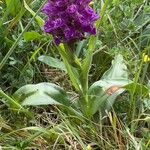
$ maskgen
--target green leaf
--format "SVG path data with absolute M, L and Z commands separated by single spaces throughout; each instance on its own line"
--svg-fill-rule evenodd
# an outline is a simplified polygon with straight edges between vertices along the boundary
M 7 9 L 10 14 L 14 16 L 17 15 L 21 8 L 21 4 L 20 0 L 4 0 L 6 1 Z
M 120 2 L 120 0 L 113 0 L 112 2 L 114 6 L 118 6 Z
M 110 69 L 104 73 L 103 77 L 98 81 L 93 84 L 89 89 L 89 98 L 90 100 L 89 105 L 91 109 L 90 111 L 92 115 L 98 111 L 100 108 L 100 110 L 103 114 L 105 110 L 109 110 L 112 106 L 114 102 L 118 95 L 120 95 L 125 89 L 124 90 L 123 86 L 130 84 L 132 81 L 128 79 L 127 67 L 126 66 L 124 63 L 122 55 L 118 54 L 112 62 L 112 65 Z M 108 92 L 109 88 L 111 91 L 112 89 L 112 94 L 109 94 Z M 114 89 L 116 90 L 113 91 L 113 88 Z
M 58 48 L 60 54 L 62 58 L 66 68 L 68 74 L 72 83 L 72 84 L 76 90 L 77 91 L 81 91 L 81 84 L 79 80 L 79 74 L 77 69 L 80 65 L 80 62 L 78 65 L 74 62 L 75 60 L 74 55 L 71 55 L 71 53 L 69 53 L 69 51 L 66 46 L 66 50 L 63 44 L 60 44 L 60 46 Z M 76 67 L 72 65 L 77 65 Z
M 40 16 L 36 15 L 35 19 L 40 27 L 42 27 L 44 25 L 44 21 Z M 24 3 L 24 7 L 33 15 L 31 16 L 35 16 L 36 13 L 28 6 L 25 0 L 23 1 Z
M 102 78 L 103 79 L 111 80 L 120 79 L 127 79 L 128 77 L 127 67 L 126 66 L 124 62 L 123 57 L 121 54 L 118 54 L 112 62 L 112 65 L 109 70 L 105 72 Z
M 80 81 L 82 85 L 83 90 L 87 91 L 88 89 L 88 79 L 89 71 L 91 67 L 92 62 L 93 54 L 92 54 L 95 47 L 96 40 L 97 39 L 93 36 L 92 35 L 89 41 L 88 47 L 85 58 L 83 61 L 82 65 L 82 69 L 80 73 Z
M 23 105 L 30 105 L 34 106 L 39 105 L 64 105 L 69 105 L 69 100 L 67 94 L 63 89 L 56 85 L 52 83 L 48 83 L 44 82 L 45 83 L 33 84 L 26 85 L 22 87 L 17 91 L 13 95 L 15 99 L 17 99 Z
M 66 68 L 63 62 L 56 58 L 55 58 L 48 56 L 43 55 L 39 57 L 38 60 L 42 62 L 51 67 L 53 67 L 59 69 L 63 71 L 66 71 Z
M 125 88 L 125 89 L 131 93 L 135 90 L 135 92 L 137 95 L 141 94 L 141 96 L 145 96 L 143 97 L 148 96 L 149 92 L 149 91 L 148 87 L 145 86 L 141 84 L 137 83 L 131 83 L 123 87 Z M 135 89 L 134 90 L 134 88 L 135 88 Z
M 39 40 L 42 36 L 38 33 L 34 31 L 29 31 L 31 32 L 25 32 L 23 36 L 24 36 L 24 38 L 28 43 L 28 41 Z
M 137 27 L 137 29 L 141 29 L 143 27 L 148 23 L 150 22 L 150 14 L 145 14 L 141 13 L 135 20 L 135 22 L 134 22 Z
M 146 47 L 146 46 L 150 44 L 150 23 L 143 31 L 140 37 L 141 43 L 141 45 Z

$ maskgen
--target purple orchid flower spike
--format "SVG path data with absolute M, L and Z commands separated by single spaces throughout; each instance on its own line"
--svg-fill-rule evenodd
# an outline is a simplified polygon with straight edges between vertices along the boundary
M 96 30 L 94 26 L 95 21 L 99 19 L 99 17 L 89 5 L 89 4 L 91 0 L 48 0 L 48 1 L 43 8 L 42 11 L 47 17 L 47 18 L 44 25 L 44 29 L 46 33 L 52 34 L 52 35 L 54 38 L 55 43 L 58 45 L 62 42 L 62 43 L 66 43 L 75 42 L 79 40 L 81 40 L 85 38 L 85 33 L 92 34 L 90 35 L 94 35 L 96 34 Z

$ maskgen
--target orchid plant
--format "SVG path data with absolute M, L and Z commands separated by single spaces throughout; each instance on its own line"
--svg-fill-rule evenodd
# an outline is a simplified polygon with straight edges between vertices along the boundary
M 47 104 L 64 106 L 71 110 L 74 110 L 86 117 L 91 118 L 98 110 L 103 114 L 105 110 L 109 110 L 112 106 L 117 96 L 124 91 L 124 86 L 129 84 L 133 81 L 128 80 L 127 68 L 124 62 L 122 55 L 117 55 L 112 63 L 112 67 L 106 72 L 100 80 L 96 82 L 89 86 L 88 81 L 89 71 L 92 63 L 93 49 L 94 51 L 96 40 L 96 31 L 95 22 L 100 18 L 98 14 L 94 12 L 94 11 L 90 5 L 91 0 L 48 0 L 48 1 L 43 8 L 42 11 L 47 17 L 44 26 L 44 31 L 49 34 L 53 36 L 54 41 L 63 61 L 63 62 L 58 61 L 58 64 L 65 66 L 65 69 L 63 68 L 69 76 L 70 80 L 75 91 L 79 95 L 78 98 L 77 103 L 73 104 L 72 103 L 67 92 L 57 85 L 53 83 L 43 83 L 26 85 L 22 87 L 14 93 L 14 97 L 20 104 L 24 106 L 28 105 L 32 106 L 39 105 L 49 105 Z M 91 36 L 88 43 L 88 47 L 85 55 L 83 59 L 79 59 L 75 53 L 76 44 L 82 40 L 86 39 L 90 34 Z M 40 60 L 44 62 L 44 57 Z M 49 62 L 53 59 L 50 57 Z

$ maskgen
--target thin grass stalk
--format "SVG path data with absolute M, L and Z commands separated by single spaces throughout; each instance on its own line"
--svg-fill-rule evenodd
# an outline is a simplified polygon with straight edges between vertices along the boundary
M 14 51 L 22 37 L 25 32 L 27 31 L 30 26 L 32 22 L 40 11 L 42 7 L 43 7 L 47 0 L 45 0 L 41 6 L 37 11 L 35 15 L 34 15 L 30 21 L 24 29 L 23 31 L 19 36 L 12 46 L 8 52 L 5 56 L 0 63 L 0 71 L 6 63 L 9 58 Z
M 137 69 L 139 69 L 135 76 L 134 80 L 134 84 L 133 89 L 131 94 L 130 92 L 131 96 L 131 101 L 130 110 L 131 116 L 128 118 L 131 118 L 131 120 L 134 120 L 136 113 L 136 98 L 135 94 L 138 82 L 140 78 L 140 75 L 142 71 L 143 63 L 144 63 L 143 58 L 140 64 L 140 67 Z M 135 123 L 132 123 L 131 126 L 131 132 L 134 132 L 135 128 Z
M 0 96 L 6 99 L 8 101 L 6 102 L 10 107 L 12 109 L 16 109 L 20 111 L 21 112 L 23 112 L 30 117 L 33 118 L 32 114 L 27 110 L 23 107 L 17 102 L 12 98 L 6 94 L 0 89 Z
M 98 20 L 96 24 L 97 29 L 99 29 L 100 25 L 101 27 L 102 21 L 108 6 L 110 2 L 110 0 L 106 0 L 103 6 L 101 11 L 100 12 L 101 19 Z

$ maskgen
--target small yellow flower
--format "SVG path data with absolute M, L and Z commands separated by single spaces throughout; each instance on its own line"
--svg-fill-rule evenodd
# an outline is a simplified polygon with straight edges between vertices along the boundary
M 142 56 L 143 62 L 150 62 L 150 57 L 144 53 L 143 54 Z
M 86 148 L 86 150 L 92 150 L 91 146 L 89 144 Z

